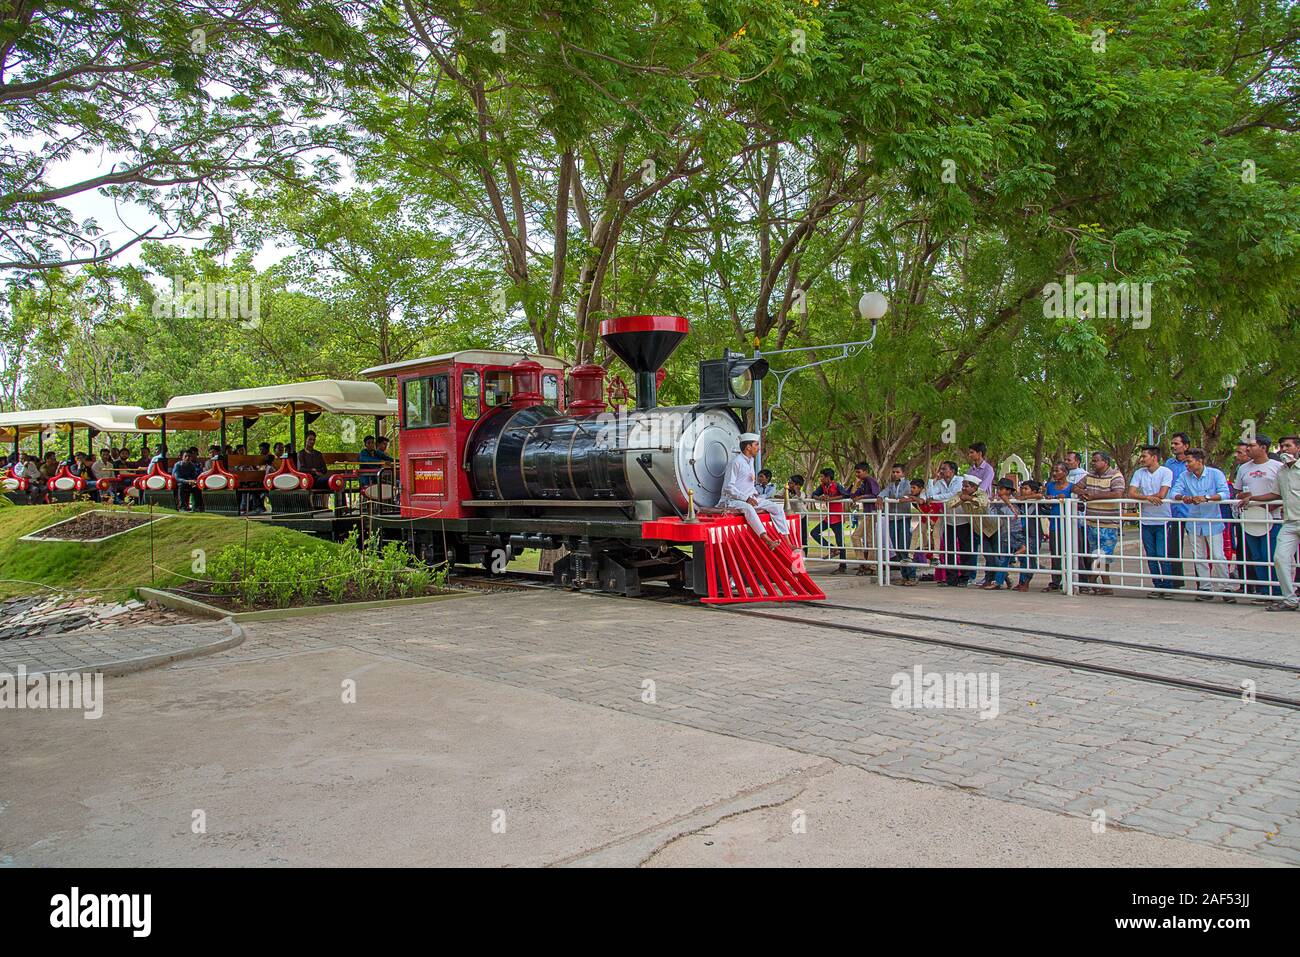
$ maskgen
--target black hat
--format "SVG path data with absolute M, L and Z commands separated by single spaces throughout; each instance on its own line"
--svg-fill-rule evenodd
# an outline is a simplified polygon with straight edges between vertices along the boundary
M 1002 489 L 1006 489 L 1014 492 L 1016 488 L 1014 481 L 1009 478 L 1001 478 L 997 484 L 997 488 Z

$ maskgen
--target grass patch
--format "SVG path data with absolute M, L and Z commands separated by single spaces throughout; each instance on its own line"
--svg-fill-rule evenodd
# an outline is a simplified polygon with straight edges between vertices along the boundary
M 185 583 L 185 576 L 202 577 L 192 572 L 193 550 L 203 548 L 210 563 L 225 546 L 235 544 L 314 543 L 338 550 L 341 546 L 300 532 L 236 518 L 155 508 L 154 514 L 176 514 L 175 518 L 96 544 L 69 542 L 17 542 L 17 538 L 92 508 L 119 510 L 148 516 L 150 510 L 137 507 L 133 509 L 87 503 L 23 506 L 0 510 L 0 598 L 42 591 L 41 585 L 62 589 L 103 589 L 103 598 L 119 600 L 128 597 L 137 586 L 168 587 Z
M 528 549 L 512 559 L 507 565 L 507 569 L 513 571 L 538 571 L 542 552 L 537 549 Z

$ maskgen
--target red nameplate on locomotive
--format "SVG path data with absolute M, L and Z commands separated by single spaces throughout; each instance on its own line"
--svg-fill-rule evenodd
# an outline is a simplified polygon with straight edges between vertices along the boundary
M 415 458 L 412 460 L 414 493 L 418 495 L 428 495 L 442 498 L 446 496 L 446 483 L 445 456 Z

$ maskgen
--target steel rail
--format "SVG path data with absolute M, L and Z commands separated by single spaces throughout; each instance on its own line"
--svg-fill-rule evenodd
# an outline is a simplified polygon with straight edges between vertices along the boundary
M 1207 652 L 1105 638 L 1055 632 L 1010 625 L 979 623 L 911 612 L 905 612 L 826 602 L 818 602 L 812 607 L 859 612 L 963 626 L 1014 632 L 1082 643 L 1099 644 L 1130 649 L 1273 670 L 1283 670 L 1300 674 L 1300 665 L 1223 655 Z
M 872 628 L 754 610 L 727 607 L 720 609 L 739 615 L 778 621 L 785 623 L 927 644 L 958 650 L 1016 659 L 1072 670 L 1091 672 L 1167 686 L 1204 692 L 1219 696 L 1241 699 L 1243 690 L 1191 679 L 1159 675 L 1062 658 L 903 632 Z M 1300 711 L 1300 700 L 1277 695 L 1255 692 L 1255 701 Z

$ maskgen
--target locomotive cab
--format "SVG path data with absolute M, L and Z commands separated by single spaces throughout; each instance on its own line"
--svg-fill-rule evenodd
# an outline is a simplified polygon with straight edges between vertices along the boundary
M 465 519 L 475 512 L 464 504 L 475 497 L 463 465 L 465 445 L 479 423 L 499 410 L 510 408 L 514 395 L 513 365 L 526 358 L 523 354 L 483 350 L 467 350 L 366 369 L 362 375 L 372 378 L 395 377 L 399 409 L 401 510 L 402 518 Z M 534 356 L 530 358 L 540 366 L 540 399 L 554 410 L 564 409 L 562 382 L 566 362 L 554 356 Z

